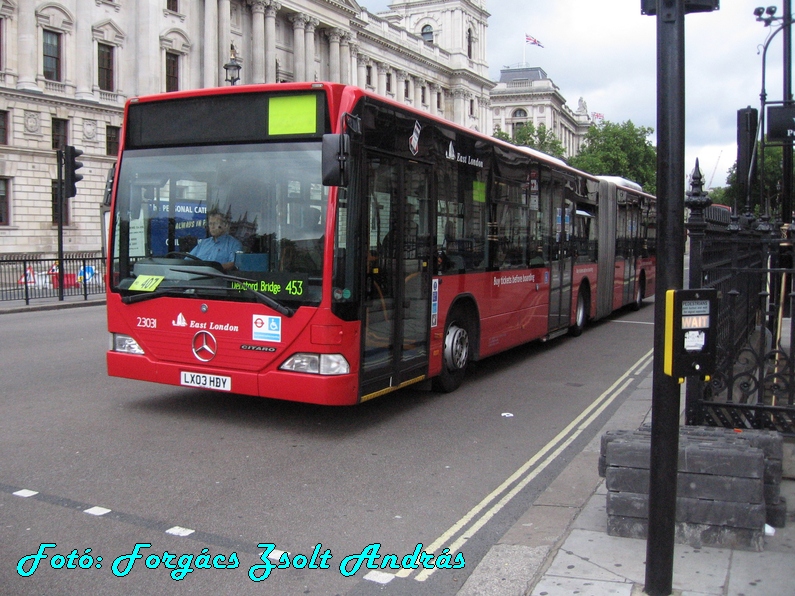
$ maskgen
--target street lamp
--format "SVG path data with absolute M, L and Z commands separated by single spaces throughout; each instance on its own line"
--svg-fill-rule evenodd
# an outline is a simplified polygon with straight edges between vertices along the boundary
M 785 1 L 785 15 L 776 17 L 777 6 L 758 7 L 753 11 L 757 21 L 764 23 L 764 27 L 769 27 L 773 22 L 782 21 L 777 29 L 771 32 L 762 47 L 762 86 L 760 94 L 761 109 L 759 127 L 759 161 L 760 207 L 764 206 L 765 212 L 758 225 L 758 229 L 769 232 L 773 229 L 769 222 L 770 216 L 770 200 L 764 190 L 764 160 L 765 138 L 765 123 L 767 98 L 766 85 L 766 61 L 767 51 L 774 37 L 783 30 L 788 30 L 792 23 L 792 18 L 789 7 L 789 1 Z M 788 78 L 789 59 L 786 59 L 784 67 L 785 95 L 783 104 L 788 105 L 790 100 Z M 748 187 L 750 192 L 752 167 L 748 170 Z M 789 184 L 785 184 L 785 194 L 789 194 Z M 787 49 L 786 31 L 785 33 L 785 53 Z M 788 204 L 787 196 L 783 202 Z M 751 164 L 756 156 L 752 155 Z M 754 154 L 758 153 L 754 149 Z M 746 207 L 750 207 L 749 202 Z
M 230 53 L 230 61 L 223 66 L 223 67 L 226 72 L 226 76 L 225 81 L 229 83 L 233 86 L 240 80 L 239 76 L 241 68 L 241 65 L 238 61 L 234 45 L 232 43 Z

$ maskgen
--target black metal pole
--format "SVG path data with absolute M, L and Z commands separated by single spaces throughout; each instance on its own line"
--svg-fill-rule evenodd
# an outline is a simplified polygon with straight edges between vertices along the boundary
M 65 198 L 63 174 L 64 166 L 64 151 L 60 149 L 56 151 L 57 159 L 57 172 L 58 176 L 57 201 L 58 233 L 58 270 L 57 274 L 58 282 L 58 297 L 59 301 L 64 301 L 64 287 L 65 271 L 63 237 L 63 231 L 64 219 L 63 214 Z
M 685 119 L 684 0 L 658 1 L 657 28 L 657 221 L 658 232 L 655 307 L 655 319 L 649 502 L 645 589 L 650 596 L 664 596 L 672 593 L 679 434 L 680 388 L 678 380 L 664 374 L 665 326 L 665 303 L 667 290 L 682 289 L 684 246 L 684 141 Z
M 784 17 L 783 60 L 783 98 L 785 107 L 791 105 L 792 97 L 792 78 L 791 74 L 792 54 L 791 21 L 792 9 L 791 0 L 783 0 Z M 783 160 L 781 219 L 783 223 L 792 223 L 793 159 L 793 147 L 791 142 L 786 142 L 783 148 Z

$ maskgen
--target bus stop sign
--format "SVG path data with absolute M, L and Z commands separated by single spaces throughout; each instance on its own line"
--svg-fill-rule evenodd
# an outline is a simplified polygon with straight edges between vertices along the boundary
M 767 109 L 767 117 L 768 125 L 767 136 L 769 141 L 784 141 L 792 143 L 795 138 L 795 106 L 769 106 Z

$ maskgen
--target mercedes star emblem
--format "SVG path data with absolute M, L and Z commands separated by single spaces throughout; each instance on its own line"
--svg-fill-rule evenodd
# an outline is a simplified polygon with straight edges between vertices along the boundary
M 217 351 L 217 342 L 214 336 L 210 333 L 206 331 L 200 331 L 194 335 L 192 342 L 192 352 L 197 359 L 203 362 L 207 362 L 213 359 Z

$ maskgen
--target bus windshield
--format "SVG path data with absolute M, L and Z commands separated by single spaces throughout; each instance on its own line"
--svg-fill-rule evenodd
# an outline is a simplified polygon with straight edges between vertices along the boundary
M 149 297 L 182 295 L 234 300 L 255 300 L 257 294 L 294 306 L 320 303 L 324 236 L 328 188 L 321 185 L 321 143 L 303 142 L 208 146 L 126 150 L 122 156 L 117 188 L 112 255 L 114 289 L 128 298 L 148 292 Z

